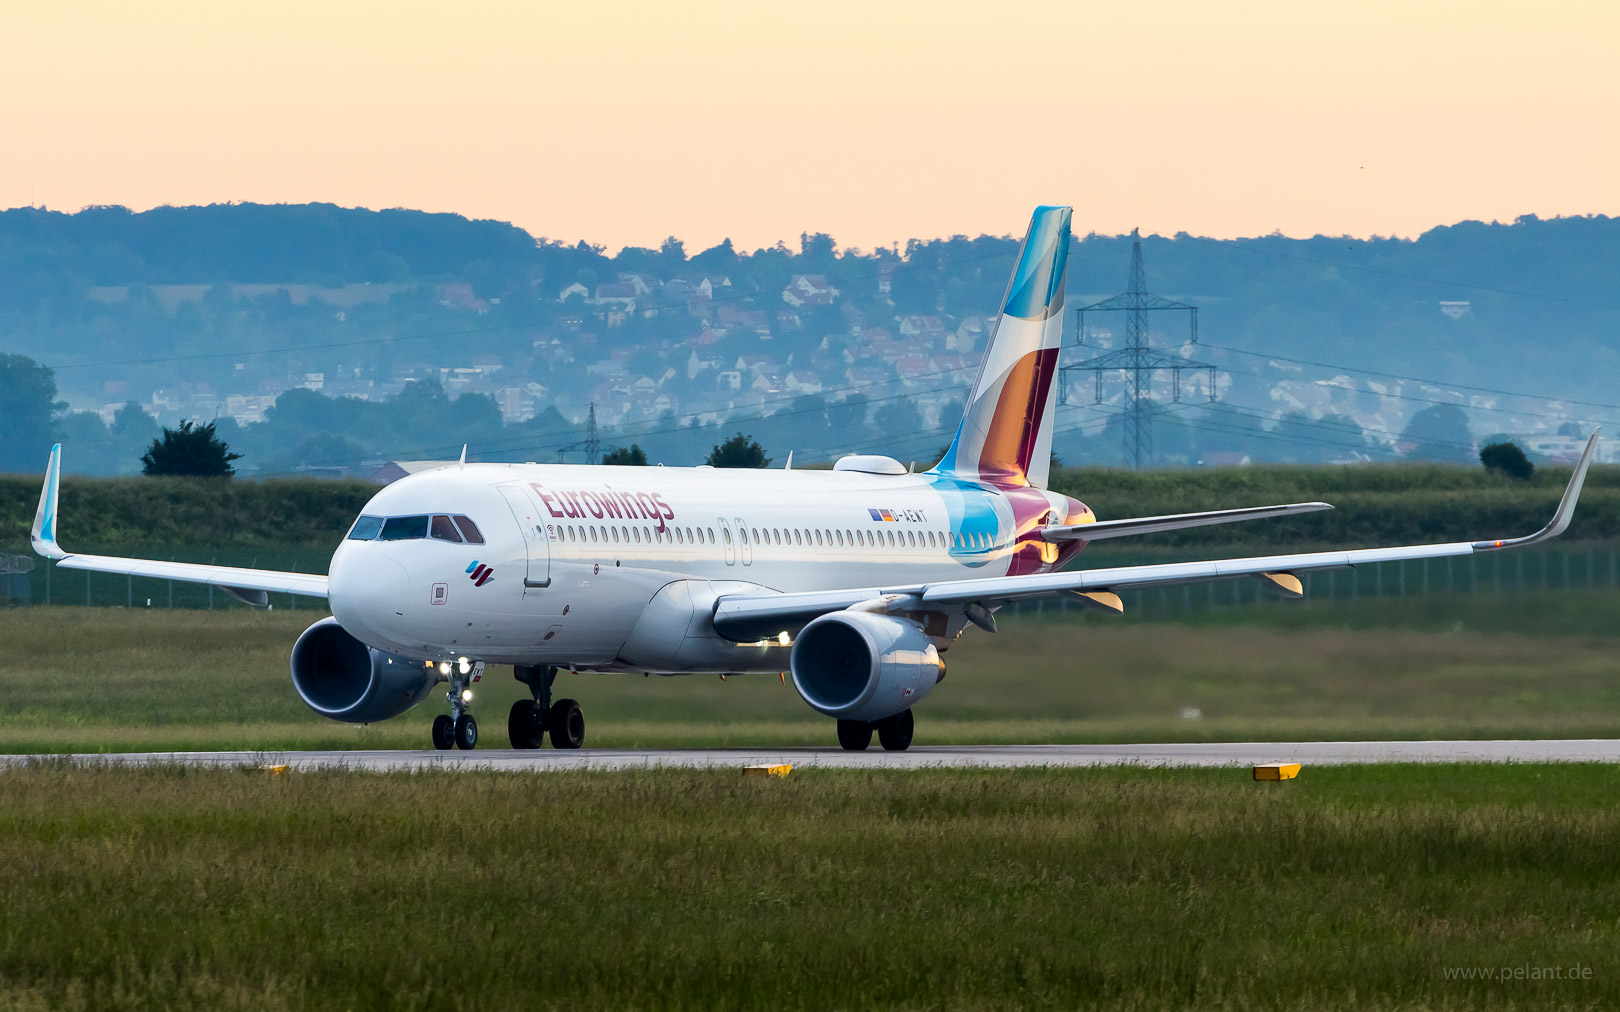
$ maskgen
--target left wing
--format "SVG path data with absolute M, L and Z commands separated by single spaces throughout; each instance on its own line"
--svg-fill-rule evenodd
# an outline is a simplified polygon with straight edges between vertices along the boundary
M 1258 519 L 1264 519 L 1332 509 L 1330 504 L 1323 502 L 1302 503 L 1233 509 L 1062 525 L 1047 525 L 1040 530 L 1043 540 L 1053 543 L 1076 540 L 1089 542 L 1098 540 Z
M 323 598 L 328 596 L 327 576 L 243 568 L 76 554 L 65 552 L 56 541 L 57 517 L 60 477 L 61 447 L 59 443 L 53 446 L 31 534 L 32 547 L 40 555 L 56 561 L 58 567 L 215 585 L 250 605 L 263 606 L 268 603 L 268 592 L 281 592 Z
M 1303 596 L 1298 573 L 1384 562 L 1458 556 L 1537 544 L 1558 536 L 1568 527 L 1596 449 L 1599 432 L 1594 430 L 1550 522 L 1537 533 L 1514 539 L 1283 555 L 1202 562 L 1160 564 L 1021 576 L 994 577 L 914 585 L 771 595 L 726 595 L 717 600 L 713 622 L 719 634 L 742 643 L 795 630 L 822 614 L 854 607 L 888 612 L 961 611 L 976 624 L 994 629 L 990 609 L 1024 598 L 1069 594 L 1103 610 L 1122 611 L 1117 591 L 1246 577 L 1257 577 L 1287 596 Z

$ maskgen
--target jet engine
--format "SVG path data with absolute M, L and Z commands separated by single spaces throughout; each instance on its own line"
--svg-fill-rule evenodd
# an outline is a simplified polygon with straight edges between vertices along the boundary
M 373 723 L 395 717 L 423 700 L 439 679 L 436 671 L 420 660 L 412 660 L 370 648 L 349 633 L 330 616 L 307 628 L 295 643 L 289 660 L 294 687 L 307 706 L 326 718 L 348 723 Z
M 944 675 L 945 667 L 937 651 L 919 625 L 907 620 L 861 611 L 842 611 L 821 616 L 805 626 L 792 646 L 790 665 L 795 688 L 812 708 L 835 719 L 877 721 L 905 710 L 924 698 Z

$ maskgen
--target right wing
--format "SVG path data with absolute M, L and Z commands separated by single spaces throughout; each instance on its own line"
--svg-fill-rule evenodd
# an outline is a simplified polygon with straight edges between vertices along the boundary
M 327 576 L 254 569 L 77 554 L 65 552 L 56 541 L 61 451 L 60 443 L 53 446 L 31 534 L 31 542 L 37 554 L 56 561 L 58 567 L 207 584 L 217 586 L 250 605 L 263 606 L 268 603 L 268 592 L 281 592 L 323 598 L 328 596 Z
M 1260 579 L 1288 597 L 1303 596 L 1298 573 L 1385 562 L 1457 556 L 1537 544 L 1558 536 L 1568 527 L 1597 446 L 1598 432 L 1594 430 L 1550 522 L 1537 533 L 1514 539 L 1311 553 L 972 579 L 923 584 L 781 594 L 739 594 L 722 596 L 716 603 L 713 621 L 716 632 L 734 641 L 747 642 L 797 630 L 821 614 L 853 608 L 891 613 L 955 612 L 986 628 L 994 629 L 991 610 L 1014 601 L 1037 597 L 1068 595 L 1107 611 L 1121 612 L 1117 591 L 1249 577 Z

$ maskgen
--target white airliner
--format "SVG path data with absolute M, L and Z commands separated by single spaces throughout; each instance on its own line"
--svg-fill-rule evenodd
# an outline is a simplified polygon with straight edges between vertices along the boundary
M 994 633 L 996 609 L 1020 599 L 1065 595 L 1105 612 L 1121 612 L 1120 590 L 1230 579 L 1258 579 L 1283 596 L 1301 596 L 1301 572 L 1399 560 L 1453 556 L 1538 543 L 1566 530 L 1592 457 L 1597 434 L 1593 433 L 1550 524 L 1524 538 L 1062 572 L 1088 541 L 1332 508 L 1317 502 L 1123 520 L 1098 520 L 1083 503 L 1047 489 L 1071 209 L 1045 206 L 1035 211 L 955 440 L 935 468 L 916 474 L 885 456 L 847 455 L 826 471 L 460 463 L 402 478 L 374 495 L 337 549 L 326 576 L 71 554 L 56 543 L 61 445 L 53 448 L 32 533 L 34 549 L 62 567 L 212 584 L 261 606 L 271 591 L 327 598 L 332 615 L 307 628 L 291 650 L 294 689 L 315 712 L 339 722 L 368 723 L 396 717 L 448 681 L 449 712 L 434 720 L 435 747 L 473 749 L 478 737 L 470 687 L 488 664 L 511 665 L 533 697 L 513 705 L 507 724 L 513 747 L 579 748 L 585 721 L 577 701 L 551 698 L 557 672 L 735 673 L 788 671 L 806 704 L 837 721 L 837 738 L 845 749 L 865 749 L 875 730 L 885 749 L 905 749 L 912 740 L 912 710 L 946 675 L 941 655 L 969 624 Z

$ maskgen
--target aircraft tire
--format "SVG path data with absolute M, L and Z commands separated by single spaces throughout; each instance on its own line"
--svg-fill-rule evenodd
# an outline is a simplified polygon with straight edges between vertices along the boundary
M 544 739 L 544 728 L 538 714 L 534 699 L 520 699 L 514 702 L 509 712 L 508 723 L 508 733 L 513 749 L 541 749 Z
M 914 728 L 914 719 L 912 711 L 908 709 L 900 713 L 876 722 L 877 733 L 883 749 L 890 751 L 903 751 L 909 748 L 912 741 Z
M 578 749 L 582 747 L 585 737 L 585 720 L 582 709 L 577 701 L 569 698 L 564 698 L 553 703 L 547 715 L 547 728 L 552 746 L 556 749 Z
M 471 714 L 463 713 L 456 721 L 454 727 L 455 746 L 462 750 L 471 750 L 475 748 L 478 738 L 478 730 L 476 721 Z
M 837 736 L 842 749 L 850 751 L 863 751 L 870 745 L 874 726 L 870 722 L 839 719 L 837 723 Z
M 454 747 L 455 740 L 453 719 L 449 715 L 441 714 L 435 717 L 432 727 L 431 738 L 434 748 L 440 750 L 448 750 Z

